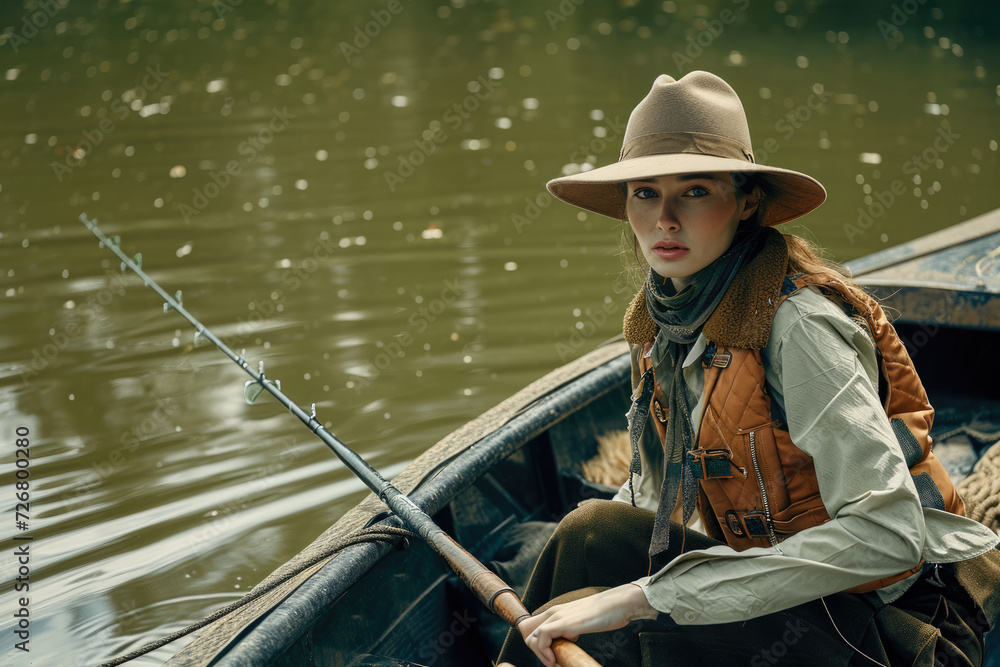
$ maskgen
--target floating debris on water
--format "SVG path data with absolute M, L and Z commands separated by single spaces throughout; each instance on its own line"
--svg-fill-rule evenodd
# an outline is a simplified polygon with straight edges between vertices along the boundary
M 461 149 L 473 151 L 484 149 L 490 147 L 490 142 L 488 138 L 484 138 L 480 139 L 471 139 L 463 140 L 460 144 Z
M 438 227 L 435 223 L 430 223 L 427 228 L 421 231 L 421 237 L 427 240 L 443 238 L 443 230 Z

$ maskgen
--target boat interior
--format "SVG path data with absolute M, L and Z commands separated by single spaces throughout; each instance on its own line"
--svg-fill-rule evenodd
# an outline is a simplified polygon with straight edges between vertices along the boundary
M 356 666 L 422 665 L 427 666 L 488 665 L 497 656 L 508 627 L 491 614 L 424 544 L 412 542 L 392 552 L 341 597 L 333 607 L 275 667 L 306 664 Z M 623 428 L 631 394 L 627 372 L 621 372 L 619 381 L 564 418 L 529 438 L 509 455 L 474 476 L 474 481 L 433 517 L 441 526 L 521 593 L 536 558 L 559 518 L 583 500 L 612 497 L 617 488 L 584 478 L 581 463 L 598 455 L 597 436 Z M 1000 438 L 1000 353 L 996 328 L 988 326 L 949 326 L 950 311 L 998 299 L 995 295 L 952 293 L 948 295 L 909 294 L 922 311 L 912 313 L 904 304 L 895 325 L 913 360 L 936 409 L 935 450 L 956 480 L 966 476 L 983 451 Z M 949 303 L 943 312 L 927 303 Z

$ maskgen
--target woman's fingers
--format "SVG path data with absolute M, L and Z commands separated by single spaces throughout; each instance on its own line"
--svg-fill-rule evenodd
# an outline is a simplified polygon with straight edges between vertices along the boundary
M 538 615 L 526 619 L 519 624 L 518 628 L 524 639 L 525 643 L 547 667 L 555 667 L 555 657 L 551 647 L 552 638 L 547 631 L 540 631 L 539 627 L 550 617 L 554 607 Z
M 563 638 L 575 642 L 581 634 L 613 630 L 623 627 L 633 618 L 653 618 L 657 612 L 648 603 L 641 588 L 631 584 L 626 584 L 574 601 L 554 606 L 522 621 L 517 627 L 526 644 L 547 667 L 555 667 L 555 657 L 551 647 L 553 640 Z
M 546 667 L 555 667 L 556 663 L 555 655 L 551 647 L 554 640 L 560 638 L 575 642 L 581 633 L 599 631 L 601 623 L 594 625 L 594 600 L 589 598 L 551 607 L 537 615 L 524 620 L 518 627 L 527 645 Z M 624 624 L 616 624 L 618 628 Z

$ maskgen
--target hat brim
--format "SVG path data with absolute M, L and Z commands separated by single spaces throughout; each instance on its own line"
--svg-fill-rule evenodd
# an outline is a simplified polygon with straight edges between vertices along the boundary
M 547 183 L 547 189 L 557 198 L 575 206 L 619 220 L 625 219 L 625 196 L 619 184 L 631 180 L 689 173 L 746 172 L 757 174 L 771 181 L 780 194 L 768 201 L 762 225 L 773 226 L 798 218 L 820 206 L 826 199 L 826 189 L 815 179 L 803 173 L 735 159 L 688 153 L 674 153 L 642 156 L 573 175 L 554 179 Z

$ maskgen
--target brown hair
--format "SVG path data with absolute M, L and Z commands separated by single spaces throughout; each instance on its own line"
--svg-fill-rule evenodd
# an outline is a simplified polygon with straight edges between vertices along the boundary
M 832 292 L 849 303 L 859 314 L 870 315 L 874 303 L 873 298 L 853 280 L 849 270 L 828 258 L 820 247 L 803 237 L 792 234 L 783 234 L 788 249 L 789 261 L 787 272 L 789 276 L 805 275 L 815 278 L 822 284 L 829 285 Z M 747 197 L 757 188 L 761 194 L 760 201 L 754 213 L 747 220 L 740 222 L 740 228 L 748 230 L 759 227 L 769 202 L 784 195 L 773 181 L 753 172 L 733 172 L 731 175 L 738 200 Z M 649 268 L 640 250 L 623 206 L 621 218 L 623 222 L 619 244 L 625 275 L 629 282 L 637 289 L 642 286 Z M 627 199 L 627 185 L 622 182 L 621 187 Z
M 845 300 L 861 315 L 870 315 L 873 305 L 873 298 L 853 280 L 849 270 L 825 256 L 825 252 L 819 246 L 800 236 L 792 234 L 783 234 L 788 250 L 789 260 L 787 272 L 789 276 L 804 275 L 817 279 L 822 284 L 829 285 L 836 295 Z M 738 172 L 731 175 L 739 198 L 746 197 L 756 188 L 760 188 L 761 200 L 753 215 L 740 225 L 758 226 L 769 201 L 783 195 L 782 191 L 773 181 L 755 173 Z

